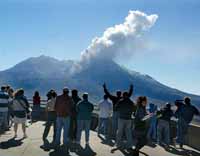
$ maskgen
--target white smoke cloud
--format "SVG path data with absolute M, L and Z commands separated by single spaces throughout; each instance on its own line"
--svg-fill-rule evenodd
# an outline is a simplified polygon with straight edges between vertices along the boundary
M 93 39 L 91 43 L 86 50 L 81 53 L 81 59 L 79 63 L 80 64 L 76 66 L 77 68 L 89 63 L 93 60 L 100 59 L 114 59 L 118 56 L 122 55 L 126 57 L 129 57 L 135 53 L 136 48 L 138 52 L 140 48 L 143 47 L 140 41 L 141 41 L 141 35 L 146 31 L 150 29 L 155 23 L 158 17 L 156 14 L 148 15 L 140 11 L 129 11 L 128 15 L 125 19 L 124 23 L 108 28 L 105 31 L 101 37 L 97 37 Z

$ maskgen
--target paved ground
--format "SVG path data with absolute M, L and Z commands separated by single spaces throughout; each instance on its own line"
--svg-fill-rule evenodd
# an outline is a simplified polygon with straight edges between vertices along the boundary
M 13 131 L 9 131 L 5 134 L 0 136 L 0 156 L 63 156 L 67 155 L 65 154 L 61 151 L 58 152 L 53 150 L 46 151 L 40 147 L 42 144 L 41 136 L 44 128 L 43 124 L 45 124 L 42 122 L 38 122 L 28 127 L 27 134 L 30 136 L 26 139 L 22 140 L 21 127 L 19 130 L 19 134 L 18 138 L 14 139 L 12 139 L 13 135 Z M 127 151 L 113 150 L 114 152 L 113 154 L 111 150 L 115 148 L 110 145 L 107 144 L 98 137 L 97 136 L 95 132 L 91 132 L 91 139 L 90 148 L 84 149 L 84 142 L 82 142 L 82 144 L 83 148 L 81 152 L 77 153 L 70 151 L 69 155 L 74 156 L 95 156 L 93 155 L 102 156 L 126 156 L 131 155 L 126 152 Z M 172 148 L 168 151 L 163 148 L 159 146 L 152 147 L 148 146 L 145 146 L 142 150 L 140 154 L 141 156 L 145 155 L 146 156 L 174 156 L 178 155 L 187 156 L 200 156 L 200 152 L 197 151 L 188 147 L 184 147 L 185 149 L 186 150 L 175 149 L 177 148 Z M 50 140 L 51 138 L 51 134 L 49 138 Z

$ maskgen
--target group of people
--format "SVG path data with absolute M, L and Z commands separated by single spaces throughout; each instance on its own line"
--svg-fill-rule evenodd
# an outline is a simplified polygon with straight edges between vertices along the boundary
M 30 106 L 27 99 L 24 95 L 24 91 L 23 89 L 19 89 L 15 91 L 8 85 L 7 86 L 3 86 L 1 87 L 0 96 L 0 127 L 1 133 L 8 130 L 12 125 L 14 122 L 14 137 L 17 137 L 18 125 L 20 124 L 22 125 L 23 135 L 24 133 L 23 137 L 25 138 L 27 137 L 26 130 L 26 122 L 27 117 L 31 111 L 30 108 Z
M 188 125 L 192 120 L 194 115 L 199 115 L 199 111 L 192 105 L 189 97 L 187 97 L 183 100 L 175 100 L 176 110 L 172 110 L 170 103 L 167 103 L 164 108 L 158 109 L 157 105 L 150 103 L 147 110 L 148 98 L 140 95 L 134 103 L 131 99 L 133 92 L 133 85 L 130 85 L 130 88 L 128 92 L 117 91 L 115 96 L 108 91 L 106 84 L 103 85 L 104 93 L 103 100 L 99 102 L 98 106 L 99 110 L 98 130 L 97 131 L 98 137 L 102 134 L 104 135 L 106 140 L 110 140 L 114 139 L 117 148 L 124 148 L 131 152 L 136 156 L 139 155 L 139 150 L 147 144 L 148 140 L 154 141 L 159 144 L 163 144 L 166 146 L 170 146 L 170 130 L 171 118 L 173 117 L 177 118 L 177 142 L 182 147 L 184 143 L 184 139 L 187 133 Z M 92 117 L 92 113 L 94 109 L 94 104 L 89 101 L 88 97 L 89 97 L 88 93 L 83 93 L 82 98 L 79 97 L 78 90 L 75 89 L 70 92 L 69 88 L 65 87 L 61 95 L 57 95 L 56 90 L 50 90 L 47 94 L 47 102 L 46 106 L 47 118 L 43 134 L 43 138 L 44 146 L 52 145 L 56 149 L 60 148 L 61 140 L 61 134 L 63 129 L 63 144 L 67 152 L 68 152 L 69 143 L 75 143 L 78 150 L 80 148 L 81 136 L 83 129 L 85 132 L 85 140 L 86 146 L 89 146 L 90 140 L 90 130 Z M 26 121 L 27 115 L 31 113 L 31 109 L 26 97 L 24 95 L 24 89 L 19 89 L 14 92 L 10 87 L 2 85 L 0 95 L 0 126 L 9 129 L 9 112 L 12 112 L 12 117 L 13 117 L 15 137 L 17 137 L 18 124 L 21 123 L 25 139 L 27 137 L 26 130 Z M 39 92 L 36 92 L 33 98 L 36 106 L 34 106 L 36 111 L 38 109 L 40 101 Z M 48 140 L 48 136 L 51 126 L 53 126 L 53 139 L 51 145 Z M 133 140 L 136 140 L 135 149 L 132 149 L 133 144 Z M 111 118 L 111 124 L 109 123 Z M 125 141 L 125 147 L 123 144 Z
M 48 99 L 46 107 L 47 116 L 47 120 L 44 131 L 43 136 L 44 146 L 48 146 L 49 142 L 47 138 L 50 128 L 53 124 L 54 128 L 53 139 L 51 145 L 53 145 L 55 149 L 59 149 L 61 142 L 61 133 L 63 128 L 63 144 L 68 153 L 69 142 L 74 143 L 75 143 L 80 147 L 81 136 L 83 129 L 85 132 L 85 140 L 86 146 L 89 146 L 90 128 L 92 116 L 92 112 L 94 108 L 94 106 L 88 99 L 88 93 L 84 93 L 82 96 L 82 100 L 78 95 L 78 91 L 75 89 L 71 91 L 71 97 L 69 94 L 70 92 L 68 88 L 64 88 L 63 91 L 62 95 L 57 95 L 57 94 L 54 90 L 50 90 L 47 94 Z

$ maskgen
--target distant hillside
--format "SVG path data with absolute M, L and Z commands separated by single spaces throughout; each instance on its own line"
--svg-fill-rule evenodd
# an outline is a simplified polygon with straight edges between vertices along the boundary
M 87 91 L 91 95 L 92 99 L 96 101 L 100 99 L 103 94 L 102 85 L 106 81 L 107 85 L 111 92 L 113 92 L 117 89 L 127 90 L 132 82 L 134 85 L 134 97 L 141 95 L 145 95 L 149 97 L 150 101 L 158 103 L 162 103 L 168 101 L 172 102 L 177 99 L 181 99 L 185 96 L 190 96 L 196 105 L 200 105 L 200 96 L 185 93 L 176 89 L 171 88 L 160 83 L 148 75 L 144 75 L 134 71 L 130 71 L 124 68 L 112 61 L 100 60 L 96 61 L 85 67 L 80 71 L 72 75 L 68 74 L 70 70 L 74 64 L 74 61 L 60 61 L 56 59 L 50 57 L 44 56 L 34 58 L 30 58 L 22 62 L 7 70 L 0 72 L 0 84 L 9 84 L 16 88 L 22 87 L 26 90 L 26 94 L 31 97 L 34 91 L 39 90 L 44 96 L 48 89 L 54 88 L 60 91 L 64 86 L 68 86 L 71 88 L 78 88 L 82 92 Z

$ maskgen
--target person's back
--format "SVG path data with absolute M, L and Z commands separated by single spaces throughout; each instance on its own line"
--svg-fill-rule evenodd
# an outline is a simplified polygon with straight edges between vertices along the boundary
M 168 147 L 170 143 L 170 122 L 171 118 L 173 115 L 173 111 L 171 109 L 171 104 L 169 103 L 167 103 L 164 108 L 165 109 L 160 109 L 162 110 L 158 112 L 157 115 L 160 116 L 158 121 L 157 132 L 157 138 L 158 144 L 166 143 L 165 144 L 165 146 Z M 165 134 L 164 136 L 162 135 Z
M 78 96 L 72 96 L 72 98 L 74 102 L 75 105 L 79 104 L 77 103 L 80 102 L 81 100 L 82 99 Z
M 187 123 L 189 124 L 193 119 L 194 115 L 199 115 L 199 113 L 196 107 L 192 105 L 185 105 L 187 106 L 183 107 L 183 108 L 182 112 L 183 110 L 182 116 L 183 114 L 183 118 L 186 122 Z
M 0 91 L 0 112 L 7 112 L 8 110 L 9 99 L 8 101 L 9 98 L 9 95 L 5 92 L 4 91 Z
M 70 117 L 72 113 L 72 108 L 74 104 L 74 103 L 72 99 L 69 95 L 69 90 L 66 86 L 64 89 L 63 87 L 63 91 L 62 95 L 58 96 L 57 96 L 55 104 L 56 118 L 56 131 L 55 146 L 56 148 L 59 147 L 60 143 L 60 139 L 62 130 L 63 128 L 63 143 L 66 147 L 69 142 L 69 133 L 70 121 Z M 66 149 L 68 153 L 68 148 L 66 148 Z
M 94 108 L 92 103 L 91 103 L 87 100 L 84 100 L 80 101 L 77 105 L 77 113 L 78 113 L 77 117 L 78 121 L 79 119 L 84 120 L 90 120 L 92 115 L 92 112 Z
M 64 117 L 69 116 L 71 115 L 71 111 L 73 103 L 73 101 L 71 97 L 67 95 L 63 95 L 65 94 L 57 96 L 55 105 L 55 109 L 58 117 Z
M 80 144 L 81 137 L 82 131 L 83 130 L 85 130 L 85 139 L 86 145 L 89 145 L 90 128 L 90 126 L 92 114 L 93 108 L 94 110 L 93 104 L 88 101 L 88 93 L 84 93 L 83 96 L 83 100 L 78 103 L 77 106 L 77 131 L 76 140 L 77 144 L 81 145 Z
M 100 118 L 108 118 L 110 116 L 112 109 L 112 104 L 106 99 L 102 100 L 99 104 L 99 107 L 100 111 L 99 109 L 99 114 Z
M 129 149 L 132 147 L 132 134 L 131 129 L 132 119 L 131 121 L 132 114 L 134 110 L 134 103 L 129 99 L 129 95 L 128 92 L 124 92 L 123 95 L 123 99 L 119 101 L 116 107 L 117 111 L 119 112 L 118 127 L 117 137 L 116 144 L 119 148 L 121 146 L 123 133 L 125 132 L 127 140 L 127 143 L 126 148 Z
M 9 129 L 8 128 L 8 116 L 9 100 L 9 95 L 4 91 L 5 89 L 6 88 L 2 87 L 0 93 L 0 129 L 3 128 L 3 130 Z
M 167 108 L 164 108 L 164 109 L 160 111 L 161 116 L 162 117 L 158 118 L 166 121 L 170 121 L 170 120 L 173 115 L 173 111 L 169 108 L 165 107 Z
M 192 105 L 191 106 L 191 101 L 189 97 L 185 97 L 184 102 L 184 104 L 181 104 L 178 108 L 176 112 L 176 116 L 178 117 L 177 128 L 177 141 L 180 145 L 181 149 L 182 148 L 185 142 L 185 137 L 188 132 L 188 126 L 189 128 L 188 124 L 192 121 L 194 115 L 199 115 L 199 111 Z
M 33 105 L 35 105 L 39 106 L 41 102 L 40 96 L 38 91 L 36 91 L 33 97 Z
M 131 119 L 132 114 L 135 110 L 136 108 L 133 102 L 128 98 L 120 100 L 116 107 L 116 108 L 119 113 L 119 117 L 122 119 Z

